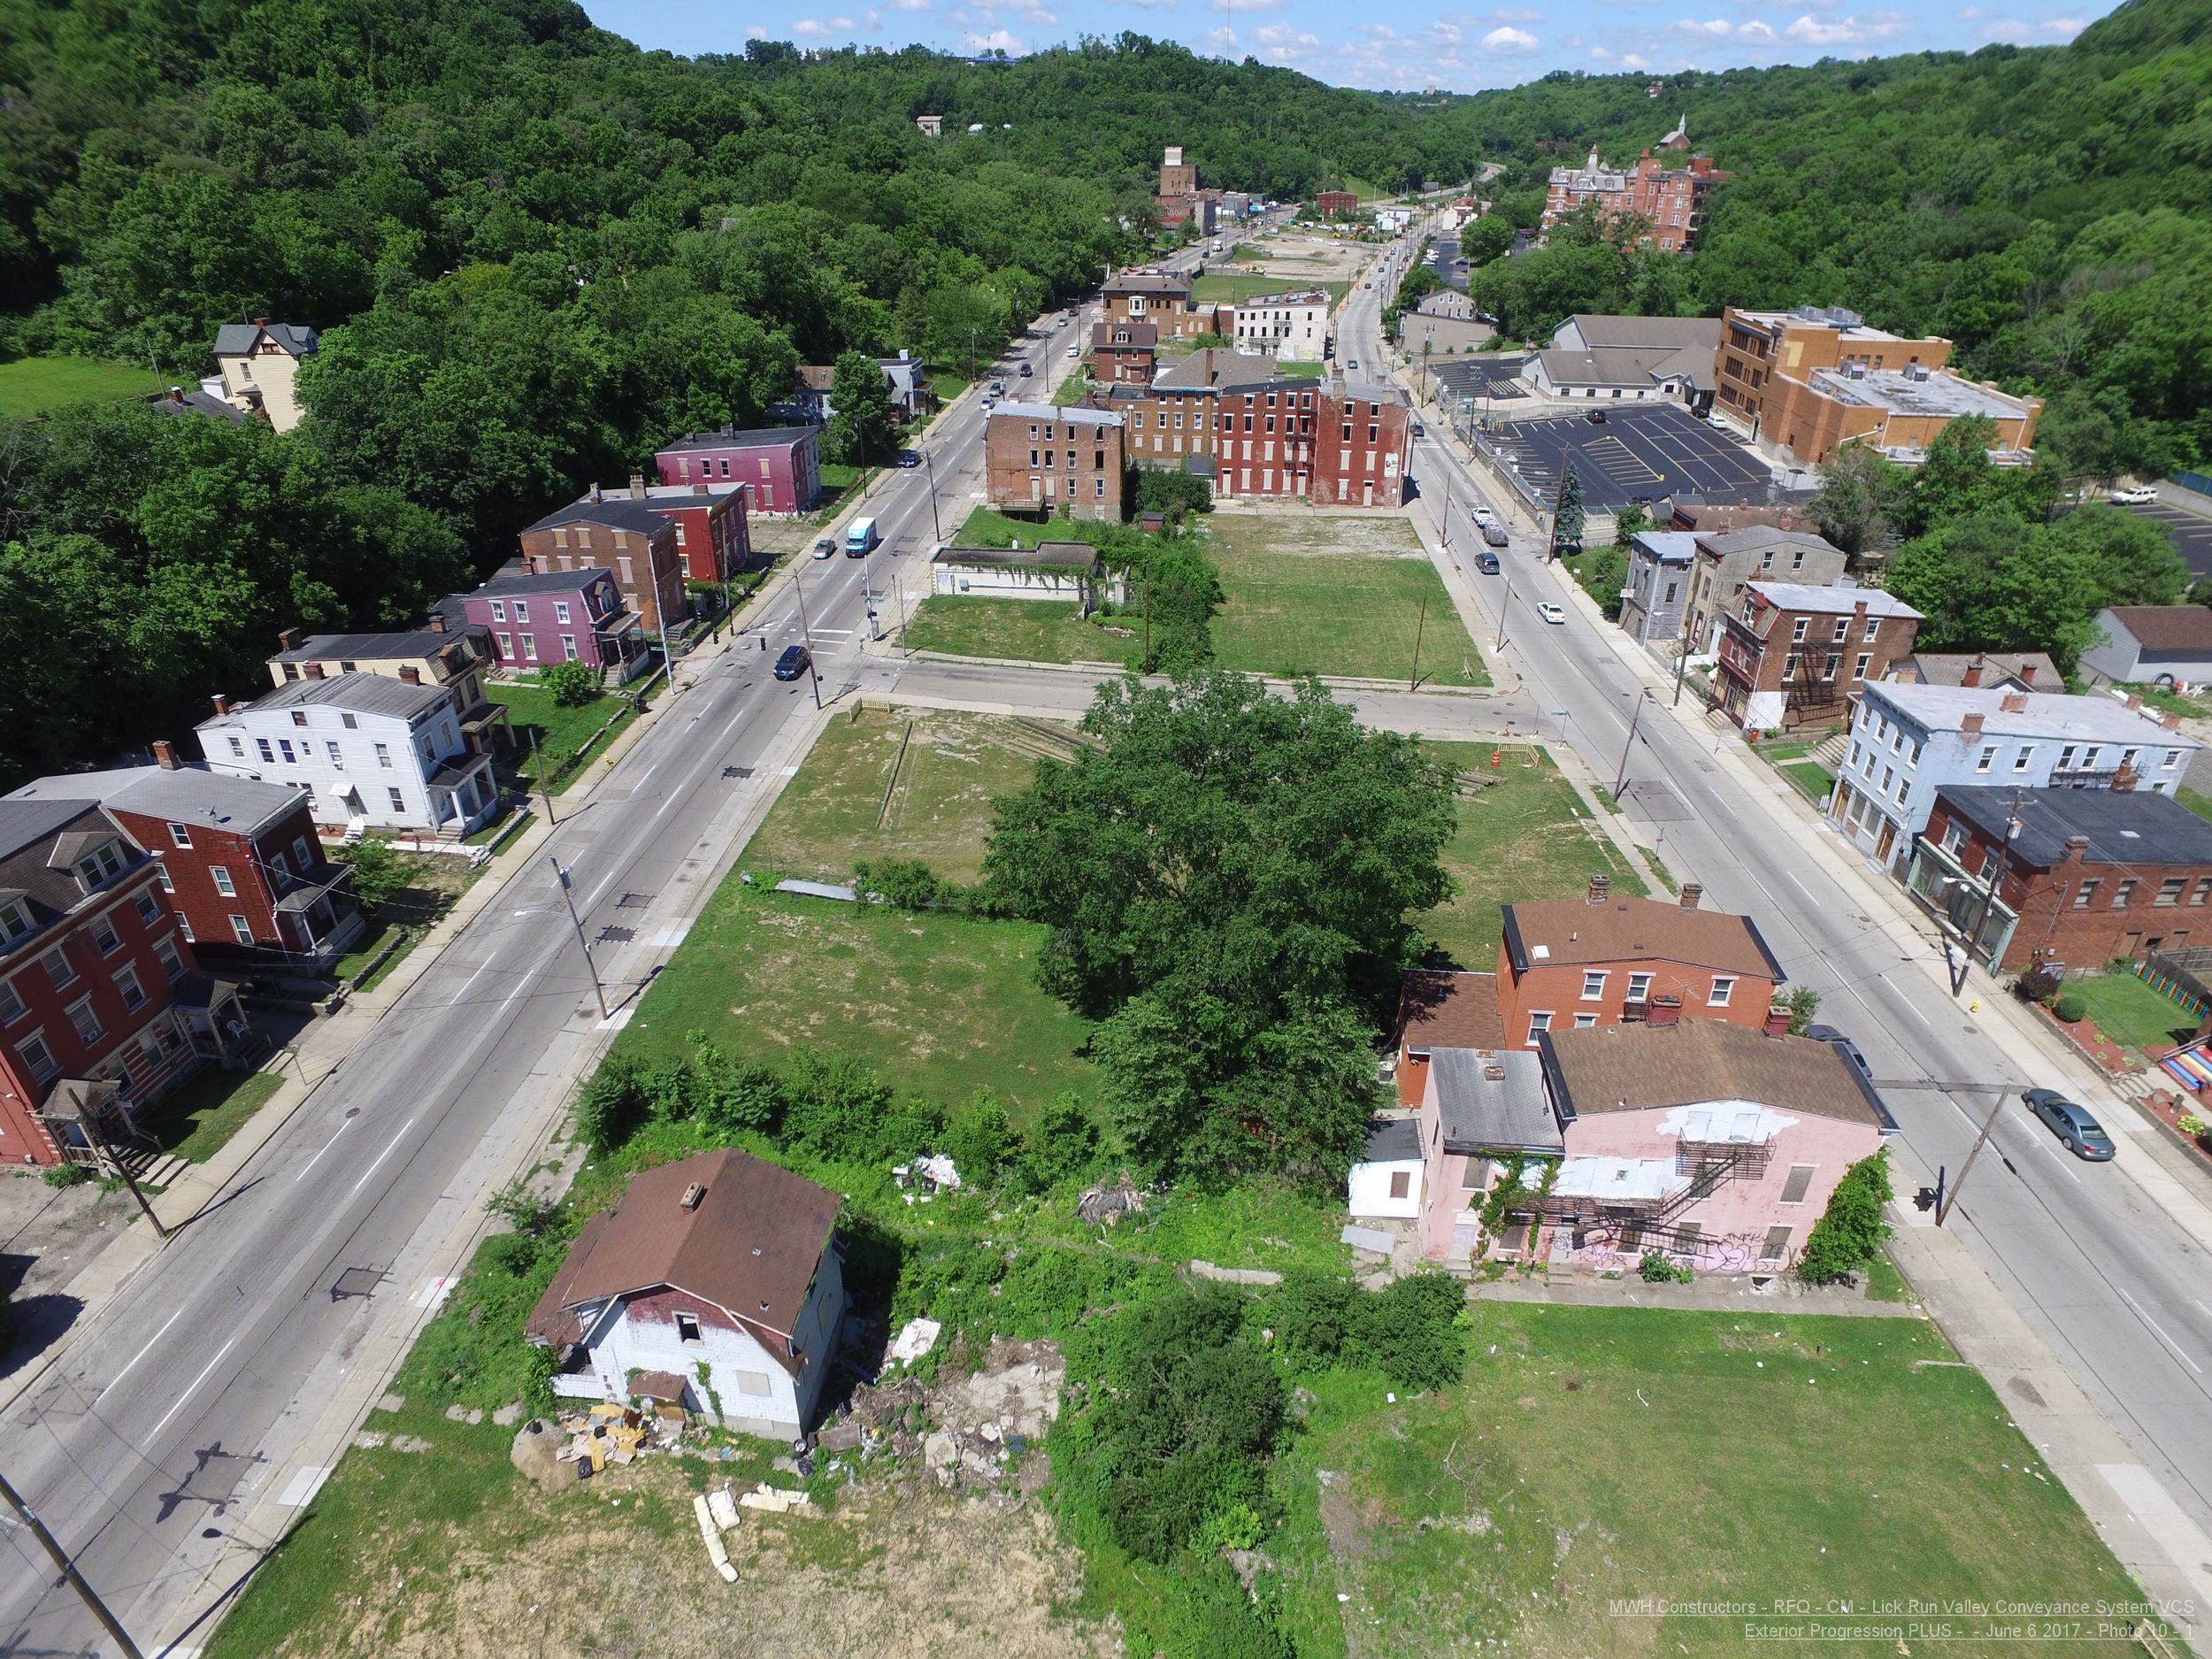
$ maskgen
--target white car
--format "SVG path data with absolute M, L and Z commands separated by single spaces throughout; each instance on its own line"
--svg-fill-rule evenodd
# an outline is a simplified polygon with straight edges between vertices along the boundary
M 1081 353 L 1080 344 L 1071 344 L 1067 350 L 1066 357 L 1071 359 L 1079 359 Z
M 1537 604 L 1536 609 L 1540 618 L 1548 625 L 1563 626 L 1566 617 L 1563 608 L 1555 603 L 1543 602 Z
M 1486 524 L 1491 521 L 1494 516 L 1491 510 L 1486 505 L 1477 503 L 1471 509 L 1471 515 L 1478 524 Z
M 1727 421 L 1717 414 L 1709 414 L 1705 419 L 1705 424 L 1716 430 L 1725 431 L 1729 429 Z
M 2113 490 L 2110 501 L 2118 504 L 2141 504 L 2155 502 L 2158 498 L 2158 491 L 2154 486 L 2139 486 Z

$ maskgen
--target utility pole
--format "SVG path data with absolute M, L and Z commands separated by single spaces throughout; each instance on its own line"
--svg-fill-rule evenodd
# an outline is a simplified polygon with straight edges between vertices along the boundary
M 101 1600 L 37 1515 L 4 1477 L 0 1477 L 0 1495 L 17 1512 L 67 1582 L 117 1644 L 125 1659 L 143 1659 L 142 1654 L 121 1624 Z
M 933 472 L 933 453 L 926 448 L 923 452 L 927 473 L 929 499 L 932 511 L 933 540 L 936 544 L 941 545 L 943 541 L 938 510 Z
M 89 1110 L 81 1124 L 103 1172 L 123 1182 L 159 1239 L 165 1240 L 170 1234 L 156 1214 L 134 1174 L 106 1142 L 96 1117 Z
M 2007 1086 L 1998 1086 L 1997 1097 L 1981 1128 L 1955 1182 L 1948 1184 L 1935 1211 L 1934 1225 L 1939 1227 L 1943 1225 L 1979 1153 L 1987 1141 L 2003 1106 Z
M 1687 618 L 1685 619 L 1679 645 L 1672 703 L 1672 707 L 1679 707 L 1684 687 L 1687 657 L 1690 653 L 1690 640 Z
M 1417 636 L 1413 653 L 1412 666 L 1409 682 L 1409 693 L 1417 690 L 1418 680 L 1418 663 L 1425 629 L 1425 593 L 1421 597 L 1417 623 Z
M 822 705 L 819 691 L 819 677 L 814 664 L 814 650 L 803 599 L 803 566 L 795 566 L 793 575 L 808 657 L 810 679 L 815 703 L 818 712 Z
M 545 773 L 535 726 L 532 726 L 526 728 L 529 733 L 533 765 L 537 777 L 540 791 L 544 802 L 549 826 L 557 824 L 549 785 Z
M 2012 841 L 2022 825 L 2018 816 L 2023 792 L 2016 788 L 2009 810 L 2003 840 L 1990 862 L 1988 879 L 1984 889 L 1975 926 L 1967 940 L 1964 958 L 1951 977 L 1954 998 L 1959 995 L 1981 945 L 1984 932 Z
M 655 590 L 655 608 L 664 661 L 664 672 L 671 695 L 675 691 L 674 665 L 668 639 L 665 596 L 659 580 L 657 550 L 652 539 L 648 538 L 649 567 L 652 574 Z
M 591 977 L 602 1021 L 609 1018 L 609 1011 L 595 963 L 593 959 L 573 903 L 569 873 L 561 867 L 556 856 L 549 853 L 549 862 L 554 868 L 576 938 Z
M 1500 608 L 1498 631 L 1493 649 L 1502 649 L 1506 629 L 1507 620 L 1512 593 L 1512 577 L 1508 571 L 1504 596 Z
M 1613 794 L 1617 805 L 1624 789 L 1630 757 L 1644 702 L 1652 696 L 1648 687 L 1645 687 L 1635 703 Z

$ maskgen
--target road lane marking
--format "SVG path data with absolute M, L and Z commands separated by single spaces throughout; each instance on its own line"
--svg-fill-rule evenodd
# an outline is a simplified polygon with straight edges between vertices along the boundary
M 1805 884 L 1792 872 L 1786 870 L 1784 873 L 1787 879 L 1799 887 L 1808 899 L 1818 903 L 1818 899 Z
M 411 1118 L 356 1183 L 353 1191 L 357 1193 L 371 1178 L 381 1164 L 400 1143 L 418 1119 Z
M 100 1392 L 102 1396 L 114 1388 L 160 1340 L 181 1315 L 183 1310 L 180 1307 L 145 1344 L 103 1387 Z
M 155 1425 L 147 1437 L 149 1442 L 157 1440 L 162 1432 L 200 1385 L 212 1371 L 240 1339 L 234 1334 L 185 1389 L 180 1391 L 171 1408 Z
M 2200 1377 L 2204 1374 L 2201 1367 L 2153 1319 L 2131 1294 L 2123 1286 L 2116 1285 L 2115 1287 L 2147 1326 L 2186 1364 Z
M 342 1121 L 336 1132 L 301 1170 L 295 1179 L 295 1185 L 303 1179 L 320 1158 L 343 1133 L 353 1119 L 348 1118 Z

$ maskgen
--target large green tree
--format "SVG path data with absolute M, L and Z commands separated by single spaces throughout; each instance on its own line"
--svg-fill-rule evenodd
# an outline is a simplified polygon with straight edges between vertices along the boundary
M 864 352 L 853 351 L 841 355 L 834 366 L 831 417 L 824 434 L 824 449 L 830 459 L 850 465 L 876 465 L 891 459 L 897 443 L 897 421 L 884 374 L 875 359 Z
M 1437 857 L 1456 819 L 1448 780 L 1410 739 L 1366 730 L 1311 680 L 1282 699 L 1248 678 L 1216 671 L 1155 688 L 1127 680 L 1104 685 L 1082 728 L 1103 746 L 1068 764 L 1044 762 L 1032 787 L 1001 803 L 985 865 L 988 892 L 999 904 L 1052 928 L 1039 969 L 1046 989 L 1102 1023 L 1094 1041 L 1125 1145 L 1146 1166 L 1210 1180 L 1263 1170 L 1320 1182 L 1340 1180 L 1374 1104 L 1374 1041 L 1417 940 L 1408 916 L 1443 901 L 1452 887 Z

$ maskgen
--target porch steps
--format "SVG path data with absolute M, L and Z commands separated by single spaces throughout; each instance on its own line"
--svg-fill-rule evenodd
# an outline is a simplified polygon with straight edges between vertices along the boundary
M 173 1154 L 160 1154 L 150 1158 L 143 1169 L 134 1169 L 134 1173 L 142 1185 L 168 1187 L 193 1166 L 190 1161 Z
M 1805 758 L 1816 763 L 1832 775 L 1840 772 L 1849 747 L 1848 730 L 1836 731 L 1806 753 Z

